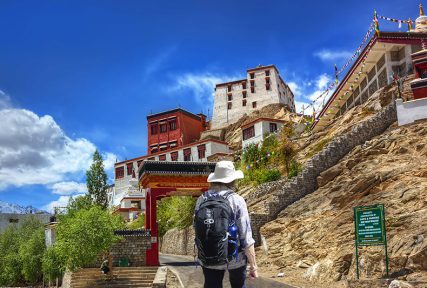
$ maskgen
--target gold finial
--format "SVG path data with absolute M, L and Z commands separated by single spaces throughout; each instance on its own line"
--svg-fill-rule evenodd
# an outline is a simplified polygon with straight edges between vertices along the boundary
M 424 13 L 423 8 L 421 3 L 419 6 L 420 14 L 420 16 L 424 16 Z

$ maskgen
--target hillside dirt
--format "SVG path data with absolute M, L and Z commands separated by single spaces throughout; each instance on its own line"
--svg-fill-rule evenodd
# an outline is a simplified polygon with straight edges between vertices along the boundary
M 262 273 L 268 273 L 285 272 L 285 282 L 303 287 L 343 287 L 346 279 L 355 279 L 355 261 L 353 207 L 383 203 L 386 208 L 386 221 L 390 267 L 390 273 L 394 276 L 409 281 L 427 281 L 427 120 L 410 125 L 399 127 L 395 124 L 384 133 L 361 146 L 358 146 L 335 166 L 326 171 L 332 180 L 321 184 L 318 190 L 284 209 L 275 220 L 262 227 L 261 232 L 267 240 L 263 249 L 257 249 Z M 362 279 L 379 278 L 385 274 L 384 251 L 382 247 L 367 247 L 360 250 L 360 270 Z

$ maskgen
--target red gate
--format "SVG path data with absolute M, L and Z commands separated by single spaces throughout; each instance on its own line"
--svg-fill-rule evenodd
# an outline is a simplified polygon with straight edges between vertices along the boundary
M 145 228 L 151 230 L 151 249 L 146 250 L 146 266 L 159 266 L 158 228 L 156 210 L 156 201 L 164 197 L 173 196 L 190 196 L 197 197 L 207 190 L 209 186 L 207 182 L 207 178 L 210 173 L 214 171 L 215 163 L 207 162 L 172 162 L 144 161 L 139 168 L 139 186 L 147 191 L 145 201 L 146 205 L 145 216 Z

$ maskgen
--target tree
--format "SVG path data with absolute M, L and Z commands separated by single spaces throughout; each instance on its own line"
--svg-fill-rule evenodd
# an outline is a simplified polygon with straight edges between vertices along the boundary
M 0 236 L 0 286 L 12 286 L 25 283 L 30 284 L 35 284 L 41 280 L 42 274 L 40 267 L 42 256 L 45 250 L 44 231 L 43 224 L 36 217 L 29 217 L 23 221 L 22 225 L 18 227 L 9 226 Z
M 118 215 L 111 215 L 107 210 L 103 209 L 99 206 L 94 206 L 88 209 L 81 209 L 72 214 L 64 215 L 60 218 L 60 222 L 57 227 L 57 236 L 54 250 L 49 251 L 50 254 L 44 260 L 46 270 L 53 270 L 50 263 L 54 263 L 59 260 L 61 262 L 60 266 L 74 271 L 76 269 L 93 263 L 99 254 L 107 251 L 120 237 L 114 235 L 114 230 L 124 229 L 124 224 L 122 218 Z
M 107 175 L 104 169 L 103 161 L 102 157 L 97 149 L 93 156 L 93 162 L 90 167 L 90 168 L 86 173 L 86 182 L 89 194 L 95 203 L 95 204 L 99 205 L 105 209 L 107 206 L 107 196 L 106 192 L 107 188 Z

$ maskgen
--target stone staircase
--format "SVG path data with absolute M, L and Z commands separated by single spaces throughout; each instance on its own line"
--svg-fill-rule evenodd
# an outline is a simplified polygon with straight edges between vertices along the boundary
M 78 270 L 72 274 L 70 288 L 80 288 L 91 287 L 89 288 L 104 287 L 119 288 L 130 287 L 134 288 L 139 287 L 152 287 L 153 283 L 158 267 L 114 267 L 113 270 L 112 279 L 108 279 L 106 275 L 102 274 L 99 268 L 87 268 Z
M 317 190 L 317 177 L 323 172 L 334 166 L 355 147 L 364 143 L 381 134 L 393 123 L 398 120 L 394 101 L 371 118 L 360 123 L 349 132 L 340 136 L 333 138 L 330 143 L 308 161 L 300 174 L 290 180 L 284 179 L 260 185 L 258 189 L 250 193 L 246 199 L 248 201 L 249 211 L 257 211 L 251 214 L 251 224 L 256 245 L 260 245 L 261 240 L 260 229 L 264 224 L 277 218 L 278 214 L 288 206 L 309 194 Z

